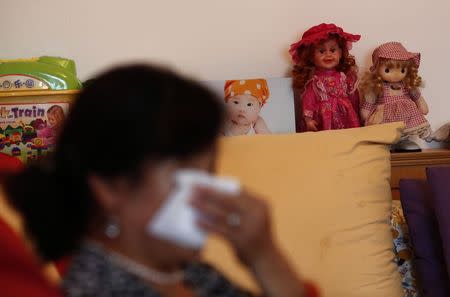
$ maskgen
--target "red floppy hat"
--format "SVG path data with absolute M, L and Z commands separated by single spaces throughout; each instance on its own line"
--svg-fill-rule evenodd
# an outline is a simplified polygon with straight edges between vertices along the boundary
M 322 24 L 312 27 L 306 31 L 303 35 L 301 40 L 291 45 L 289 52 L 291 55 L 294 63 L 299 63 L 298 49 L 303 46 L 307 46 L 329 38 L 330 34 L 335 34 L 344 39 L 347 43 L 351 43 L 359 41 L 361 37 L 360 35 L 356 35 L 345 32 L 342 28 L 337 26 L 334 24 L 328 24 L 322 23 Z

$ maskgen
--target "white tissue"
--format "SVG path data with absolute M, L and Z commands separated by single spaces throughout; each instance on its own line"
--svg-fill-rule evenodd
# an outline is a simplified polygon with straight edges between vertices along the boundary
M 196 222 L 197 214 L 190 204 L 189 200 L 192 196 L 192 191 L 194 186 L 199 185 L 213 188 L 215 190 L 230 194 L 238 194 L 240 190 L 240 184 L 237 180 L 230 178 L 217 177 L 203 171 L 192 169 L 183 169 L 176 172 L 174 176 L 176 184 L 174 189 L 162 207 L 158 211 L 149 225 L 147 230 L 152 234 L 162 239 L 167 240 L 184 247 L 195 249 L 201 249 L 205 242 L 207 234 L 197 227 Z

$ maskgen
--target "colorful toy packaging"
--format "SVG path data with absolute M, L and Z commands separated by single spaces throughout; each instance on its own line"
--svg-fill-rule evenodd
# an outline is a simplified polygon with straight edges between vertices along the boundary
M 41 57 L 32 59 L 10 60 L 0 60 L 0 152 L 17 158 L 24 163 L 36 161 L 53 150 L 63 122 L 69 110 L 70 103 L 81 88 L 81 84 L 76 75 L 75 63 L 71 60 L 52 57 Z

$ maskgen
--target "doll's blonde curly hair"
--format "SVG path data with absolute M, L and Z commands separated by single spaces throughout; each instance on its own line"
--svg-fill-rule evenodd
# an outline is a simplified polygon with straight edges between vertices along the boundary
M 312 45 L 300 47 L 298 50 L 298 55 L 301 62 L 293 66 L 292 74 L 293 80 L 293 88 L 303 93 L 305 89 L 306 84 L 312 77 L 316 68 L 314 64 L 313 57 L 315 48 L 317 44 L 312 44 Z M 354 56 L 350 54 L 347 46 L 347 42 L 343 38 L 336 34 L 330 34 L 330 39 L 335 39 L 339 46 L 342 51 L 342 56 L 336 70 L 345 74 L 349 77 L 356 81 L 358 68 L 357 70 L 356 62 Z
M 373 72 L 367 71 L 363 77 L 359 86 L 362 95 L 372 93 L 378 97 L 382 95 L 383 91 L 383 80 L 379 73 L 379 68 L 385 65 L 390 68 L 407 68 L 407 73 L 403 81 L 404 85 L 408 91 L 412 91 L 423 85 L 422 79 L 418 73 L 418 69 L 412 61 L 402 61 L 390 59 L 380 59 L 376 68 Z

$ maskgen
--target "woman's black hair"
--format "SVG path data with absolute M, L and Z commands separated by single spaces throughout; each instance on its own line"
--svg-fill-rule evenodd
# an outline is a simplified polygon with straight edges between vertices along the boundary
M 221 127 L 224 114 L 222 102 L 213 93 L 196 83 L 163 69 L 144 65 L 131 65 L 113 69 L 99 76 L 83 89 L 72 106 L 61 133 L 54 153 L 43 163 L 29 167 L 8 181 L 6 187 L 7 195 L 16 209 L 24 216 L 26 229 L 36 246 L 41 257 L 46 260 L 57 259 L 75 250 L 86 233 L 93 217 L 97 212 L 97 207 L 87 182 L 87 176 L 93 174 L 106 178 L 138 176 L 142 165 L 146 160 L 182 159 L 210 149 L 214 143 Z

